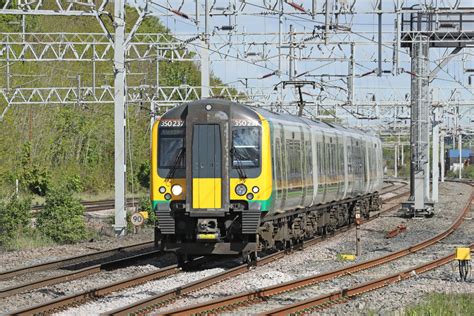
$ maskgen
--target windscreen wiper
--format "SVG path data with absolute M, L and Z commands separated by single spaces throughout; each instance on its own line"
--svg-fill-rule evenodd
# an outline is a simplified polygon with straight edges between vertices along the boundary
M 237 151 L 235 147 L 232 147 L 230 152 L 231 152 L 232 161 L 235 158 L 237 161 L 237 165 L 235 166 L 239 175 L 239 178 L 242 179 L 246 179 L 247 177 L 247 176 L 242 164 L 242 158 L 240 154 Z
M 177 155 L 174 163 L 170 169 L 165 179 L 166 180 L 168 180 L 174 177 L 174 175 L 184 156 L 185 151 L 185 147 L 181 147 Z

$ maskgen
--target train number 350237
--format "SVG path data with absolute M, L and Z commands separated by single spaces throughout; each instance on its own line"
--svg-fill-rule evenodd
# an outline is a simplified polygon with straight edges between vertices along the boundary
M 259 125 L 258 121 L 252 120 L 235 119 L 234 121 L 233 119 L 233 125 L 237 127 L 253 126 L 257 126 Z
M 182 127 L 184 125 L 184 121 L 180 120 L 164 120 L 160 121 L 160 126 L 165 127 Z

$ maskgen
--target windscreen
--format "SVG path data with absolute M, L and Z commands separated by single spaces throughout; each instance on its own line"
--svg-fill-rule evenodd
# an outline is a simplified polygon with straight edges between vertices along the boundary
M 232 164 L 233 168 L 258 168 L 260 165 L 260 127 L 234 127 L 232 133 Z
M 168 169 L 172 168 L 185 169 L 185 137 L 184 139 L 185 132 L 185 128 L 160 128 L 158 142 L 159 142 L 158 155 L 159 159 L 158 167 L 161 169 Z

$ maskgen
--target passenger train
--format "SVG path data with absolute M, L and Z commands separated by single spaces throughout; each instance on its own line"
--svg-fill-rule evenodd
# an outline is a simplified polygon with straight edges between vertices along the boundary
M 155 122 L 152 131 L 151 180 L 151 201 L 158 219 L 155 234 L 156 243 L 165 251 L 175 252 L 181 261 L 190 256 L 218 254 L 250 256 L 261 250 L 291 247 L 316 234 L 327 234 L 342 226 L 352 223 L 357 212 L 366 217 L 380 206 L 378 193 L 383 181 L 382 145 L 379 139 L 359 130 L 346 128 L 335 124 L 321 122 L 218 99 L 205 99 L 180 105 L 170 110 Z

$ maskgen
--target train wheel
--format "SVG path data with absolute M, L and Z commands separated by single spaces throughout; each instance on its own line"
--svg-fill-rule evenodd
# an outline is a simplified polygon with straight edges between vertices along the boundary
M 304 239 L 300 239 L 299 244 L 299 250 L 304 250 Z
M 180 253 L 176 253 L 176 255 L 177 263 L 178 267 L 184 268 L 186 267 L 187 257 L 185 254 Z
M 294 240 L 290 239 L 286 241 L 285 244 L 285 251 L 287 252 L 291 252 L 293 249 L 293 241 Z
M 256 266 L 257 262 L 257 258 L 258 258 L 256 250 L 251 252 L 245 253 L 242 254 L 242 262 L 248 265 L 248 267 Z

